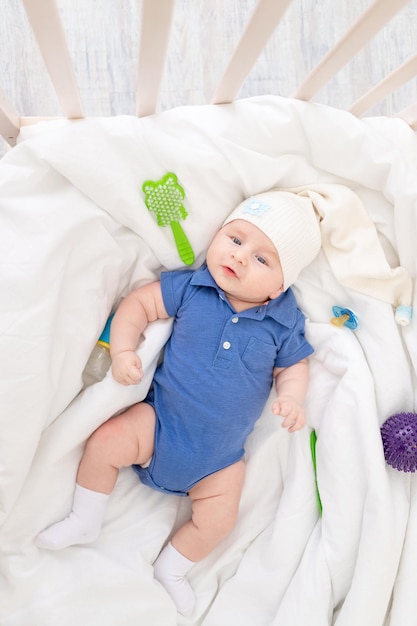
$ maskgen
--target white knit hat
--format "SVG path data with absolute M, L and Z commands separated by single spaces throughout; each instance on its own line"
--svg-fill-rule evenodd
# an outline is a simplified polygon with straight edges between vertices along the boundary
M 273 190 L 250 197 L 242 202 L 225 220 L 224 225 L 236 219 L 242 219 L 255 225 L 268 236 L 277 249 L 283 273 L 285 290 L 294 283 L 303 269 L 313 261 L 321 248 L 321 237 L 319 223 L 310 198 L 301 196 L 287 191 Z
M 395 308 L 395 320 L 402 326 L 409 324 L 412 317 L 412 300 L 413 284 L 409 273 L 403 266 L 391 267 L 386 259 L 375 225 L 357 194 L 344 185 L 332 183 L 316 183 L 289 189 L 273 189 L 267 192 L 258 194 L 244 201 L 229 215 L 224 224 L 236 219 L 243 219 L 256 225 L 271 239 L 278 251 L 284 277 L 284 290 L 293 284 L 304 267 L 311 263 L 318 253 L 321 246 L 335 277 L 341 285 L 392 304 Z

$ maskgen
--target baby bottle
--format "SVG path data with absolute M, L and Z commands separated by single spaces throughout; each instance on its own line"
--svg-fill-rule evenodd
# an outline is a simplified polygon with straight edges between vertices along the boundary
M 101 381 L 106 374 L 111 364 L 110 347 L 110 328 L 113 315 L 111 315 L 108 319 L 106 324 L 90 356 L 84 369 L 82 377 L 84 388 Z

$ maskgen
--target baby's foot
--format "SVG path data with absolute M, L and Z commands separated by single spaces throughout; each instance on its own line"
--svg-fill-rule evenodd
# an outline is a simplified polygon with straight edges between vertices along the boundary
M 59 550 L 72 545 L 89 543 L 95 540 L 100 533 L 109 495 L 87 489 L 76 483 L 74 495 L 73 505 L 71 513 L 65 518 L 42 531 L 35 539 L 35 543 L 39 547 L 52 550 Z
M 191 586 L 185 576 L 186 572 L 194 565 L 194 563 L 176 551 L 172 545 L 168 544 L 161 553 L 154 564 L 154 577 L 165 589 L 171 597 L 175 604 L 179 613 L 187 617 L 191 615 L 193 611 L 195 603 L 195 595 Z
M 84 524 L 72 512 L 68 517 L 47 528 L 36 536 L 35 540 L 36 546 L 51 550 L 59 550 L 73 545 L 89 543 L 95 540 L 100 533 L 101 525 L 94 528 L 85 528 Z

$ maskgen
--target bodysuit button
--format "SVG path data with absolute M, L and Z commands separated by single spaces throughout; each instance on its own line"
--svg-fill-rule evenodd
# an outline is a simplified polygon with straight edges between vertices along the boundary
M 223 348 L 226 350 L 230 349 L 231 345 L 232 344 L 228 341 L 225 341 L 223 344 Z

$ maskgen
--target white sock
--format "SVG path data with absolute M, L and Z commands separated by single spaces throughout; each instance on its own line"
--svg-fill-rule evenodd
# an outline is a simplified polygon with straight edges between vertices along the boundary
M 194 608 L 195 602 L 195 596 L 191 586 L 185 577 L 188 572 L 195 563 L 185 557 L 180 553 L 169 543 L 160 553 L 154 564 L 154 577 L 167 591 L 176 605 L 178 612 L 186 616 L 190 616 Z
M 38 547 L 54 550 L 58 550 L 72 545 L 92 542 L 97 538 L 100 532 L 109 496 L 110 495 L 92 491 L 76 484 L 72 509 L 69 515 L 61 521 L 54 524 L 43 531 L 35 538 L 35 542 Z

